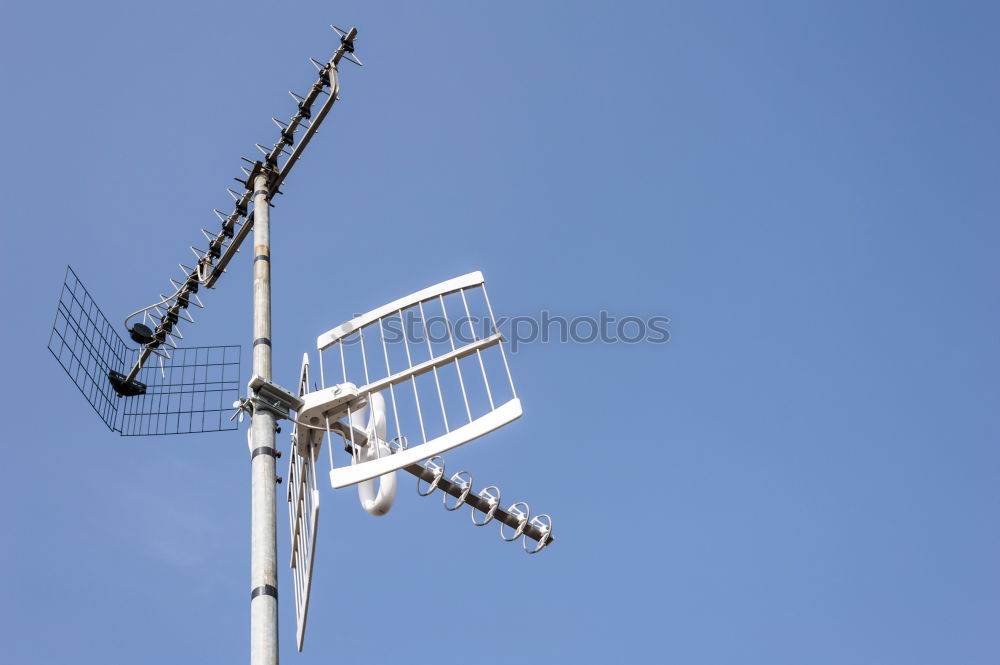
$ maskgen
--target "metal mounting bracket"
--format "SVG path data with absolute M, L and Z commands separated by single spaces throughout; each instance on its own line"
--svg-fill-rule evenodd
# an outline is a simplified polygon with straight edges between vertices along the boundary
M 253 409 L 261 408 L 269 410 L 278 418 L 291 420 L 290 411 L 297 411 L 302 408 L 303 401 L 284 388 L 255 375 L 247 384 L 252 395 L 246 400 L 251 404 Z
M 255 178 L 259 175 L 264 175 L 268 181 L 269 196 L 272 194 L 277 176 L 277 164 L 273 162 L 256 160 L 245 182 L 247 190 L 252 190 Z

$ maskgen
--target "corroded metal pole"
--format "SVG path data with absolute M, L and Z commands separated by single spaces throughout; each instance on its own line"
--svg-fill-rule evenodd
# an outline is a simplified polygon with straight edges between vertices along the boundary
M 276 532 L 275 415 L 268 409 L 256 408 L 252 417 L 251 475 L 252 480 L 251 605 L 251 626 L 250 665 L 278 665 L 278 625 Z M 253 303 L 253 374 L 269 382 L 272 377 L 269 216 L 269 172 L 258 170 L 253 179 L 254 220 Z

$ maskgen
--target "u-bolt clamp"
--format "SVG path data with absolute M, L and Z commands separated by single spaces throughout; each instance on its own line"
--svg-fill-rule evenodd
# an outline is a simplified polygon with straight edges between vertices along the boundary
M 231 421 L 235 420 L 239 417 L 242 423 L 242 416 L 243 412 L 253 415 L 254 403 L 250 398 L 239 397 L 233 404 L 234 411 L 229 420 Z

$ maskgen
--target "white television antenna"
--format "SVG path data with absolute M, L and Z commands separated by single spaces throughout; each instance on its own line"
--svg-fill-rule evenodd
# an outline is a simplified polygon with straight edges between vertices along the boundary
M 546 515 L 531 516 L 527 503 L 517 502 L 504 509 L 496 485 L 473 493 L 471 474 L 463 470 L 446 479 L 442 454 L 516 420 L 522 413 L 482 276 L 478 271 L 435 285 L 353 319 L 319 336 L 317 343 L 320 385 L 311 391 L 309 356 L 304 355 L 296 395 L 272 382 L 270 210 L 284 182 L 339 97 L 339 64 L 343 59 L 361 65 L 354 53 L 357 30 L 333 27 L 341 44 L 326 63 L 311 59 L 319 76 L 305 95 L 290 93 L 297 107 L 288 122 L 273 118 L 280 137 L 271 147 L 256 144 L 263 157 L 241 168 L 243 192 L 227 189 L 235 204 L 231 213 L 214 211 L 222 227 L 216 232 L 201 229 L 208 248 L 191 247 L 196 259 L 157 301 L 128 315 L 124 322 L 135 349 L 119 336 L 72 270 L 68 269 L 48 347 L 109 428 L 125 436 L 235 430 L 250 413 L 251 517 L 250 658 L 252 665 L 278 665 L 276 510 L 276 435 L 281 418 L 294 422 L 288 473 L 288 504 L 298 649 L 303 645 L 315 557 L 320 501 L 316 466 L 325 440 L 330 462 L 328 478 L 334 489 L 356 485 L 362 508 L 372 515 L 385 515 L 395 500 L 399 470 L 415 475 L 420 495 L 441 491 L 446 510 L 469 506 L 473 523 L 481 526 L 497 520 L 503 540 L 521 540 L 524 550 L 534 554 L 553 542 L 551 519 Z M 181 322 L 194 323 L 188 306 L 203 307 L 198 289 L 213 289 L 252 230 L 253 234 L 253 367 L 248 396 L 237 400 L 228 424 L 223 416 L 225 399 L 237 396 L 240 368 L 239 347 L 179 347 Z M 444 337 L 430 334 L 435 321 L 444 325 Z M 411 334 L 411 324 L 424 331 L 419 340 Z
M 473 272 L 421 290 L 354 318 L 320 335 L 316 341 L 320 362 L 320 387 L 309 392 L 309 356 L 303 356 L 292 438 L 288 490 L 298 649 L 302 650 L 309 601 L 319 507 L 316 466 L 325 440 L 331 486 L 335 489 L 356 485 L 363 510 L 378 517 L 387 513 L 395 500 L 397 471 L 406 470 L 417 477 L 417 490 L 423 497 L 441 489 L 444 507 L 452 512 L 468 504 L 473 523 L 481 526 L 498 519 L 503 540 L 521 540 L 524 551 L 535 554 L 552 542 L 552 519 L 547 515 L 532 516 L 526 502 L 514 502 L 504 511 L 499 489 L 493 485 L 473 495 L 471 473 L 462 470 L 446 479 L 442 453 L 474 440 L 521 417 L 522 411 L 481 272 Z M 434 335 L 434 322 L 442 334 Z

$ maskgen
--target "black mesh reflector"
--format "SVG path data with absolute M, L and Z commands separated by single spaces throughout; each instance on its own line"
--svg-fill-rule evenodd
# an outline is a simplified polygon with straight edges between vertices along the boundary
M 192 347 L 173 349 L 163 345 L 158 351 L 169 354 L 169 358 L 150 357 L 134 381 L 145 388 L 144 393 L 119 397 L 111 378 L 124 379 L 138 357 L 138 349 L 128 346 L 103 314 L 71 268 L 68 266 L 48 347 L 80 391 L 109 428 L 125 436 L 187 433 L 235 430 L 238 423 L 229 420 L 233 410 L 232 403 L 239 397 L 241 350 L 239 346 Z

